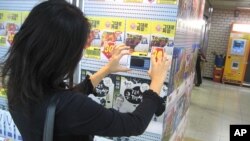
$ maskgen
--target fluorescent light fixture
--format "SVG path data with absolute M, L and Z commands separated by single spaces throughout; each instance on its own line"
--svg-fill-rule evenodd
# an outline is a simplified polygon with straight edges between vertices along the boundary
M 241 32 L 250 33 L 250 24 L 233 24 L 233 26 L 232 30 L 236 32 Z
M 207 10 L 211 13 L 213 12 L 213 8 L 211 7 Z
M 79 7 L 79 0 L 76 0 L 76 6 Z
M 250 7 L 237 7 L 236 9 L 249 10 L 250 10 Z

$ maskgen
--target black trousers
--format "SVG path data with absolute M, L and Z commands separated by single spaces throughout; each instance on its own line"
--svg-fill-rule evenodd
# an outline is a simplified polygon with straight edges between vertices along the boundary
M 200 66 L 201 61 L 201 57 L 199 56 L 198 55 L 196 65 L 196 69 L 197 83 L 195 84 L 199 85 L 202 84 L 202 80 L 201 71 L 201 64 Z

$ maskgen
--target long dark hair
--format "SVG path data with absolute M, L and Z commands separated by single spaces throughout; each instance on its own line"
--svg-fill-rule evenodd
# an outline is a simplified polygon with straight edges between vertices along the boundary
M 13 105 L 20 103 L 26 103 L 32 101 L 36 102 L 41 101 L 43 97 L 51 91 L 68 89 L 64 81 L 69 78 L 69 76 L 73 74 L 76 67 L 80 59 L 90 31 L 90 24 L 83 14 L 80 9 L 64 1 L 47 1 L 35 6 L 21 27 L 19 32 L 15 35 L 12 47 L 9 50 L 7 54 L 7 58 L 3 64 L 2 72 L 3 82 L 7 87 L 7 93 L 10 110 Z

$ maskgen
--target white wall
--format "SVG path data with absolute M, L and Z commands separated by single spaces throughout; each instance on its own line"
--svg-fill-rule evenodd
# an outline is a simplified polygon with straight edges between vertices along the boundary
M 212 15 L 212 21 L 210 30 L 209 35 L 208 47 L 206 56 L 208 61 L 209 62 L 205 63 L 203 76 L 206 77 L 212 78 L 213 77 L 213 73 L 214 61 L 215 57 L 211 52 L 215 51 L 220 54 L 226 53 L 228 43 L 228 39 L 230 34 L 231 23 L 235 22 L 242 23 L 249 23 L 250 25 L 250 11 L 240 11 L 239 17 L 234 17 L 234 10 L 214 9 L 214 11 Z

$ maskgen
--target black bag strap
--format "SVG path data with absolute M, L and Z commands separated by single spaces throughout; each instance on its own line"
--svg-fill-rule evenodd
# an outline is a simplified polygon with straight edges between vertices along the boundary
M 47 110 L 45 122 L 44 127 L 43 137 L 43 141 L 53 141 L 54 127 L 55 113 L 56 107 L 59 101 L 59 98 L 55 97 L 57 96 L 55 95 L 50 99 L 49 106 L 48 104 Z

